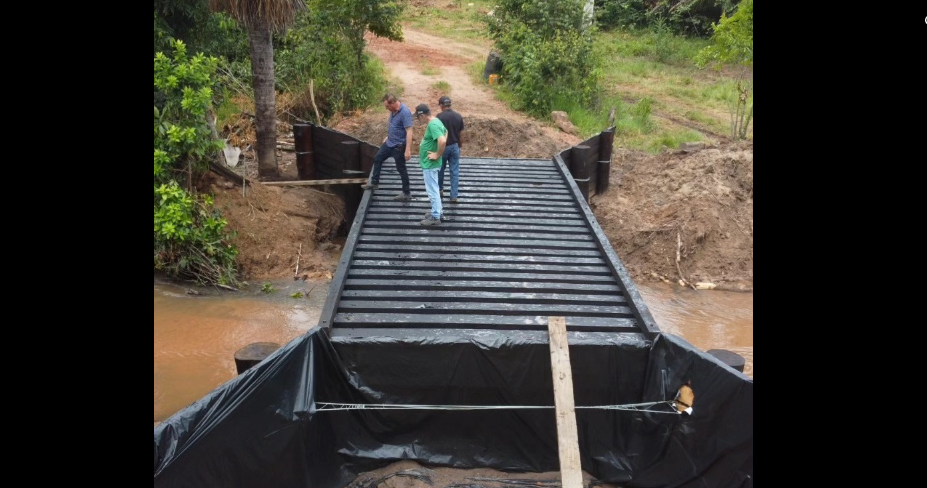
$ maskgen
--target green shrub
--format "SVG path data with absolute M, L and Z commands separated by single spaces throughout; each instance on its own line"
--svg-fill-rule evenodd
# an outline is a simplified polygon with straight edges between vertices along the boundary
M 364 25 L 349 24 L 360 20 L 350 18 L 353 12 L 371 0 L 343 0 L 336 2 L 312 2 L 309 9 L 299 14 L 294 27 L 276 39 L 275 60 L 278 88 L 295 94 L 295 105 L 291 110 L 294 115 L 305 120 L 315 120 L 309 89 L 311 79 L 316 105 L 321 113 L 322 123 L 337 113 L 366 107 L 379 102 L 387 87 L 382 64 L 363 51 Z M 367 29 L 377 29 L 386 37 L 401 39 L 401 32 L 395 30 L 391 20 L 379 16 L 394 15 L 399 6 L 392 2 L 382 2 L 368 20 Z M 333 29 L 332 25 L 339 25 L 343 28 Z
M 213 95 L 214 75 L 219 60 L 201 54 L 187 57 L 185 44 L 181 41 L 173 41 L 174 52 L 170 59 L 159 51 L 154 58 L 154 87 L 157 95 L 154 113 L 154 268 L 174 278 L 187 279 L 206 284 L 237 286 L 235 259 L 237 251 L 228 241 L 226 222 L 213 207 L 212 199 L 207 195 L 195 195 L 192 182 L 208 169 L 209 162 L 223 146 L 223 141 L 214 139 L 207 123 Z M 185 188 L 177 181 L 185 181 Z
M 753 0 L 743 0 L 738 6 L 736 13 L 730 17 L 723 15 L 718 23 L 712 25 L 713 33 L 711 39 L 711 44 L 700 51 L 697 58 L 697 63 L 701 66 L 721 64 L 753 65 L 753 41 L 754 35 Z
M 227 14 L 219 12 L 211 12 L 207 0 L 154 0 L 154 52 L 163 52 L 172 50 L 172 40 L 182 40 L 191 52 L 202 52 L 209 56 L 221 57 L 232 62 L 247 60 L 250 56 L 247 32 Z
M 660 19 L 652 25 L 653 33 L 653 59 L 659 62 L 664 63 L 668 62 L 674 54 L 673 36 L 667 23 L 664 20 Z
M 503 59 L 502 80 L 514 96 L 516 107 L 538 117 L 548 117 L 555 96 L 567 96 L 582 105 L 591 105 L 598 93 L 598 82 L 601 77 L 600 63 L 593 51 L 591 30 L 582 28 L 582 2 L 575 0 L 562 0 L 547 2 L 539 2 L 519 0 L 503 0 L 489 19 L 489 30 Z
M 212 199 L 207 195 L 194 196 L 179 186 L 175 180 L 155 188 L 154 234 L 154 268 L 172 277 L 189 280 L 202 284 L 238 285 L 236 262 L 237 249 L 227 242 L 230 236 L 226 231 L 227 222 L 214 207 Z

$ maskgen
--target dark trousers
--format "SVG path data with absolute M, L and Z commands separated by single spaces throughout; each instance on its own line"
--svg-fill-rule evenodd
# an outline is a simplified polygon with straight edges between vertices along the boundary
M 402 182 L 402 192 L 406 194 L 411 194 L 409 177 L 407 172 L 406 161 L 404 155 L 406 145 L 390 147 L 384 143 L 379 149 L 374 158 L 371 179 L 371 184 L 379 184 L 379 180 L 383 162 L 390 157 L 393 157 Z

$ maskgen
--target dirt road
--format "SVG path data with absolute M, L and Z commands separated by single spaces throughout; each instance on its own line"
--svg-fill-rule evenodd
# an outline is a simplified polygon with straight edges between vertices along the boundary
M 394 84 L 402 86 L 401 100 L 412 109 L 420 103 L 427 103 L 434 112 L 438 110 L 437 99 L 445 94 L 452 99 L 454 109 L 464 117 L 467 128 L 462 135 L 462 156 L 484 157 L 550 158 L 554 153 L 581 142 L 579 137 L 562 132 L 550 123 L 545 124 L 513 110 L 494 97 L 491 86 L 480 80 L 475 80 L 468 72 L 468 67 L 486 60 L 490 49 L 488 44 L 461 44 L 405 27 L 403 43 L 372 36 L 368 37 L 368 50 L 384 63 Z M 386 133 L 387 111 L 379 105 L 360 114 L 338 122 L 333 128 L 378 145 Z M 411 151 L 417 155 L 417 145 Z M 442 82 L 446 83 L 450 88 L 443 88 Z

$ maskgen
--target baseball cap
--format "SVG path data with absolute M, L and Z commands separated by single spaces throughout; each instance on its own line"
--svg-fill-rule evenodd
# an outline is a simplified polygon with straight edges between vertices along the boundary
M 443 96 L 439 98 L 438 102 L 440 106 L 450 106 L 452 102 L 450 98 L 446 96 Z
M 427 114 L 431 113 L 429 108 L 426 104 L 422 103 L 423 104 L 419 104 L 416 108 L 416 111 L 414 115 L 418 116 L 420 115 Z

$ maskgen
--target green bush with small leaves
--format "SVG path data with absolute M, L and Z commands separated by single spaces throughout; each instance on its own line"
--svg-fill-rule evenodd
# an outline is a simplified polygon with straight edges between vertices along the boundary
M 209 5 L 209 0 L 154 0 L 154 53 L 171 51 L 173 40 L 182 40 L 191 52 L 202 52 L 234 62 L 249 59 L 249 44 L 247 31 L 240 26 L 234 19 L 224 12 L 212 12 Z
M 754 41 L 754 29 L 753 0 L 743 0 L 738 6 L 737 11 L 730 17 L 723 15 L 718 23 L 712 25 L 713 33 L 711 39 L 711 44 L 700 51 L 696 59 L 697 64 L 701 66 L 720 64 L 753 65 Z
M 381 63 L 365 51 L 365 35 L 368 31 L 378 36 L 397 41 L 402 40 L 402 31 L 399 22 L 405 3 L 397 1 L 361 0 L 309 0 L 307 4 L 308 8 L 297 15 L 295 25 L 284 34 L 275 37 L 275 64 L 278 88 L 295 94 L 298 103 L 293 109 L 294 115 L 304 120 L 316 120 L 308 88 L 311 79 L 314 87 L 313 94 L 323 123 L 337 113 L 367 107 L 379 102 L 387 87 Z
M 215 209 L 211 197 L 194 193 L 193 183 L 208 169 L 209 161 L 224 146 L 223 141 L 215 139 L 207 123 L 213 95 L 213 78 L 218 60 L 201 54 L 189 58 L 184 42 L 173 41 L 174 52 L 170 58 L 161 52 L 154 55 L 154 88 L 156 93 L 154 111 L 154 268 L 174 278 L 191 280 L 203 284 L 238 286 L 235 262 L 237 251 L 228 241 L 231 236 L 226 231 L 227 223 Z
M 154 217 L 154 268 L 172 277 L 194 281 L 201 284 L 217 284 L 237 287 L 236 248 L 227 242 L 229 236 L 226 230 L 227 222 L 215 209 L 212 199 L 207 195 L 193 195 L 179 186 L 175 180 L 155 188 L 156 199 Z
M 568 96 L 582 105 L 591 105 L 598 93 L 598 83 L 601 77 L 600 61 L 593 51 L 592 29 L 583 27 L 583 0 L 557 0 L 546 2 L 539 2 L 527 0 L 502 0 L 489 20 L 489 31 L 503 58 L 502 81 L 514 95 L 518 109 L 524 110 L 538 117 L 547 117 L 556 96 Z

